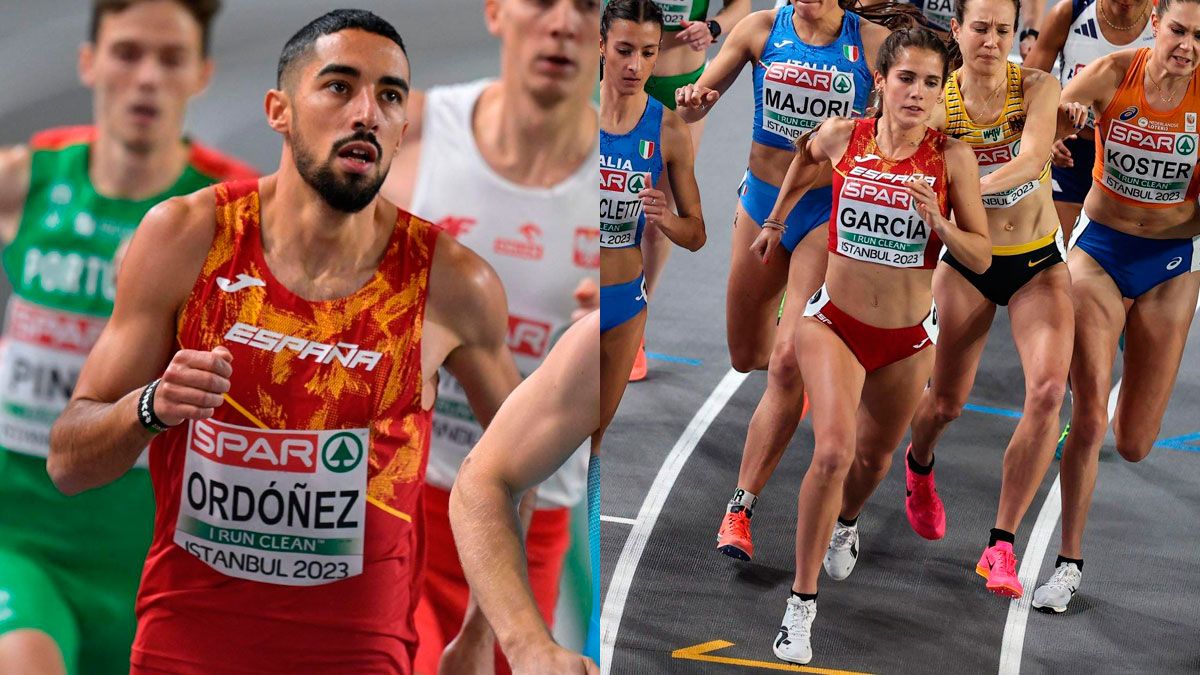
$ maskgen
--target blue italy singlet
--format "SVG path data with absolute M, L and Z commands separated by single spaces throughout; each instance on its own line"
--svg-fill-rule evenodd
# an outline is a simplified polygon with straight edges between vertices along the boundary
M 600 129 L 601 184 L 600 189 L 600 248 L 625 248 L 639 246 L 645 221 L 638 194 L 643 189 L 657 185 L 663 170 L 663 162 L 660 145 L 663 105 L 651 97 L 647 97 L 646 107 L 637 125 L 627 134 L 612 134 Z
M 796 138 L 830 116 L 858 117 L 863 115 L 873 80 L 864 53 L 860 30 L 860 18 L 851 12 L 845 12 L 839 37 L 827 46 L 812 46 L 800 41 L 792 24 L 794 8 L 788 5 L 778 9 L 773 27 L 765 42 L 760 60 L 754 67 L 755 109 L 753 141 L 771 147 L 790 150 Z

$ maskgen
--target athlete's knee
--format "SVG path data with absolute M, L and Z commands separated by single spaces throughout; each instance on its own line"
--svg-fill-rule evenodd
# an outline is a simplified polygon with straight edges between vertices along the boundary
M 936 424 L 943 426 L 952 422 L 961 416 L 965 401 L 952 396 L 941 394 L 935 394 L 933 400 L 933 416 Z
M 1125 461 L 1135 463 L 1144 459 L 1150 454 L 1157 436 L 1157 429 L 1140 429 L 1128 430 L 1118 423 L 1114 425 L 1114 433 L 1117 451 Z
M 829 439 L 823 442 L 819 440 L 814 450 L 814 454 L 809 470 L 822 480 L 835 481 L 841 481 L 849 471 L 851 465 L 854 460 L 853 439 L 844 437 L 837 440 Z
M 861 447 L 856 455 L 855 462 L 858 466 L 866 472 L 873 474 L 885 474 L 890 469 L 892 462 L 892 453 L 890 449 L 867 448 Z
M 793 341 L 789 340 L 777 340 L 770 357 L 768 375 L 770 383 L 776 386 L 789 390 L 798 389 L 802 384 L 800 369 Z
M 730 342 L 729 349 L 731 364 L 734 370 L 745 373 L 763 369 L 767 366 L 769 359 L 769 354 L 759 349 L 754 345 L 745 345 L 737 344 Z
M 1043 380 L 1032 383 L 1027 387 L 1025 405 L 1025 410 L 1032 414 L 1056 416 L 1061 407 L 1065 392 L 1065 380 L 1060 378 L 1048 378 Z

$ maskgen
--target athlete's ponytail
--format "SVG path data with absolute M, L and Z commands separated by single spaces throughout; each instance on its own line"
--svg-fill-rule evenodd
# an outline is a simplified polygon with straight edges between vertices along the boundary
M 638 24 L 650 22 L 656 24 L 661 32 L 664 28 L 664 18 L 661 8 L 652 0 L 610 0 L 605 7 L 601 19 L 600 27 L 602 40 L 606 40 L 609 29 L 613 22 L 620 20 L 627 20 Z

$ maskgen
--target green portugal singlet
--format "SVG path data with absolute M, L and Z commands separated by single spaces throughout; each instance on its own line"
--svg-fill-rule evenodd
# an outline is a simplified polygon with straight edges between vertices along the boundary
M 63 495 L 52 485 L 45 468 L 51 426 L 68 402 L 83 363 L 112 310 L 115 293 L 113 257 L 150 208 L 168 198 L 188 194 L 220 181 L 252 175 L 250 168 L 193 143 L 187 167 L 168 191 L 141 201 L 110 199 L 97 193 L 89 178 L 89 151 L 96 132 L 91 126 L 44 131 L 33 138 L 30 186 L 15 239 L 2 251 L 3 269 L 14 291 L 6 306 L 0 344 L 0 634 L 25 627 L 49 632 L 63 651 L 69 673 L 127 673 L 135 625 L 134 600 L 153 525 L 154 499 L 147 470 L 142 463 L 114 483 L 70 498 Z

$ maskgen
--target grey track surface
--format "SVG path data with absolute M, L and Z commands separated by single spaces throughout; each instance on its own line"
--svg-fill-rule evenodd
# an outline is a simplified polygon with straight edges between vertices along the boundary
M 905 517 L 902 454 L 898 448 L 892 470 L 866 508 L 860 522 L 862 556 L 851 578 L 841 583 L 821 578 L 820 612 L 814 626 L 814 667 L 889 673 L 997 673 L 1009 602 L 990 595 L 973 571 L 995 516 L 1002 454 L 1016 419 L 968 411 L 947 432 L 938 449 L 939 490 L 948 510 L 948 534 L 943 540 L 929 543 L 910 531 Z M 671 651 L 719 639 L 734 643 L 714 655 L 779 664 L 770 651 L 792 580 L 796 493 L 811 456 L 812 429 L 805 420 L 759 504 L 753 524 L 756 557 L 753 563 L 738 562 L 715 551 L 715 532 L 735 482 L 747 425 L 766 383 L 764 373 L 750 375 L 707 430 L 672 488 L 634 574 L 616 644 L 611 673 L 736 673 L 757 670 L 749 666 L 674 659 Z M 1085 542 L 1086 572 L 1081 590 L 1064 616 L 1029 612 L 1021 673 L 1200 672 L 1200 595 L 1194 590 L 1200 553 L 1200 454 L 1158 446 L 1144 462 L 1130 465 L 1115 454 L 1110 437 L 1102 453 L 1099 478 Z M 649 380 L 631 385 L 605 438 L 602 515 L 635 520 L 657 471 L 684 429 L 729 368 L 725 337 L 724 302 L 736 187 L 746 164 L 752 108 L 748 70 L 710 114 L 696 165 L 709 235 L 707 246 L 695 255 L 676 249 L 650 310 L 646 343 L 649 351 L 702 361 L 701 366 L 652 359 Z M 971 399 L 974 404 L 1019 411 L 1023 398 L 1023 379 L 1005 311 L 999 311 Z M 1160 440 L 1200 431 L 1200 328 L 1195 325 Z M 607 592 L 631 524 L 602 522 L 602 595 Z M 1058 470 L 1054 463 L 1017 535 L 1016 552 L 1023 559 L 1031 528 Z M 1038 579 L 1049 577 L 1060 540 L 1055 528 Z M 1200 451 L 1200 441 L 1175 443 Z

